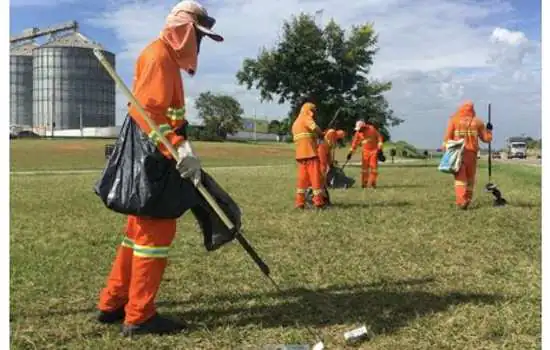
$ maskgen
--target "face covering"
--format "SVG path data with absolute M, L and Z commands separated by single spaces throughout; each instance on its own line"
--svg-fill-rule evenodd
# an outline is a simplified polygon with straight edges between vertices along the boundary
M 197 69 L 199 48 L 202 38 L 202 34 L 199 34 L 194 25 L 194 18 L 189 14 L 179 10 L 178 12 L 169 14 L 167 18 L 165 26 L 161 32 L 160 38 L 174 50 L 174 56 L 179 67 L 193 77 Z

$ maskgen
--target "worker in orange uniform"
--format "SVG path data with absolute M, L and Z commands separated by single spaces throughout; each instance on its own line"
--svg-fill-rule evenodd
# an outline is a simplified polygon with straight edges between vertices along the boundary
M 352 140 L 352 144 L 347 156 L 347 160 L 349 161 L 358 146 L 362 144 L 362 169 L 361 178 L 362 188 L 369 187 L 375 188 L 377 183 L 378 175 L 378 162 L 379 154 L 381 154 L 383 145 L 383 137 L 372 123 L 361 120 L 356 122 L 354 138 Z
M 464 147 L 462 164 L 459 170 L 455 175 L 455 186 L 456 204 L 461 209 L 467 209 L 472 200 L 477 166 L 477 154 L 479 150 L 479 140 L 488 143 L 492 141 L 492 133 L 493 127 L 491 123 L 484 124 L 476 115 L 473 102 L 471 101 L 465 101 L 459 108 L 455 114 L 449 121 L 444 138 L 444 149 L 448 140 L 452 140 L 456 141 L 464 139 Z
M 205 35 L 216 41 L 223 41 L 223 37 L 211 31 L 215 22 L 214 18 L 208 16 L 206 9 L 194 1 L 180 1 L 168 15 L 160 36 L 146 47 L 137 59 L 133 88 L 134 95 L 157 125 L 160 131 L 178 152 L 179 161 L 177 167 L 183 177 L 197 183 L 201 177 L 200 163 L 194 153 L 183 131 L 186 124 L 183 87 L 180 69 L 192 76 L 196 73 L 199 49 L 201 40 Z M 99 313 L 97 318 L 100 323 L 111 323 L 122 322 L 122 335 L 127 336 L 139 334 L 160 334 L 178 332 L 185 330 L 185 324 L 161 316 L 157 313 L 154 302 L 167 264 L 168 253 L 176 232 L 176 219 L 165 219 L 133 216 L 129 215 L 127 221 L 124 240 L 118 250 L 105 288 L 101 291 L 98 305 Z M 168 158 L 172 157 L 164 145 L 160 143 L 158 134 L 151 129 L 135 107 L 130 106 L 129 115 L 156 145 L 161 153 Z
M 316 123 L 316 106 L 310 102 L 306 102 L 302 106 L 299 114 L 292 126 L 293 140 L 296 148 L 295 155 L 298 167 L 295 203 L 295 208 L 302 209 L 305 207 L 305 194 L 307 189 L 311 186 L 313 192 L 313 196 L 312 200 L 315 207 L 321 209 L 325 207 L 324 186 L 322 180 L 320 160 L 317 151 L 318 139 L 323 137 L 323 133 Z
M 330 205 L 330 199 L 326 183 L 328 171 L 332 168 L 334 160 L 333 153 L 338 141 L 343 140 L 345 136 L 345 132 L 342 130 L 328 129 L 324 134 L 323 142 L 319 142 L 317 150 L 320 161 L 320 168 L 322 179 L 321 179 L 324 186 L 324 190 L 325 202 Z

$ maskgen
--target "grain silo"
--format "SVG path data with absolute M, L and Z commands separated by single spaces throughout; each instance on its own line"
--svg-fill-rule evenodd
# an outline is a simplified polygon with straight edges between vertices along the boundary
M 66 35 L 53 38 L 33 51 L 33 125 L 36 133 L 47 135 L 53 130 L 80 129 L 86 127 L 109 127 L 115 125 L 115 83 L 107 73 L 93 54 L 93 49 L 100 48 L 109 62 L 115 67 L 115 59 L 114 54 L 106 51 L 98 44 L 90 40 L 76 30 Z
M 32 92 L 33 86 L 33 61 L 32 50 L 39 45 L 31 41 L 16 45 L 10 47 L 10 126 L 32 129 L 33 113 L 33 96 Z

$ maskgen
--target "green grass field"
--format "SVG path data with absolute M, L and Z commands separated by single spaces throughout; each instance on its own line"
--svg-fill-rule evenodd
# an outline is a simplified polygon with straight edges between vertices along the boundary
M 99 174 L 22 174 L 17 171 L 64 169 L 102 169 L 104 141 L 18 141 L 11 142 L 10 323 L 11 349 L 261 349 L 268 344 L 311 344 L 315 341 L 303 327 L 310 324 L 324 333 L 326 349 L 345 349 L 343 333 L 365 323 L 377 336 L 355 348 L 365 349 L 541 349 L 541 168 L 498 164 L 493 175 L 510 205 L 499 209 L 491 207 L 491 196 L 481 191 L 486 179 L 485 164 L 480 165 L 475 203 L 469 212 L 457 211 L 453 205 L 453 178 L 437 172 L 435 163 L 383 164 L 377 190 L 348 189 L 331 191 L 334 207 L 325 213 L 292 211 L 295 175 L 290 145 L 199 144 L 195 145 L 209 171 L 243 208 L 245 234 L 270 266 L 274 279 L 281 283 L 284 293 L 276 293 L 236 242 L 212 253 L 206 253 L 190 212 L 179 220 L 178 233 L 158 300 L 159 311 L 190 323 L 188 334 L 160 337 L 149 336 L 130 340 L 120 338 L 118 326 L 100 326 L 93 321 L 95 305 L 121 237 L 125 217 L 107 210 L 91 190 Z M 214 168 L 227 165 L 270 165 L 275 167 Z M 345 172 L 358 179 L 358 167 L 348 167 Z

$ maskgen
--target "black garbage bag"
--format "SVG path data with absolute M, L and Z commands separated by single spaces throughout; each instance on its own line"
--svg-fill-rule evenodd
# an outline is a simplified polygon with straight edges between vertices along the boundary
M 353 186 L 355 182 L 353 178 L 346 176 L 342 168 L 336 166 L 332 166 L 329 170 L 327 176 L 327 187 L 335 189 L 345 188 L 349 188 Z
M 95 192 L 109 209 L 122 214 L 160 218 L 177 218 L 184 214 L 188 209 L 197 205 L 199 198 L 198 193 L 191 182 L 182 178 L 175 166 L 175 160 L 164 157 L 131 117 L 127 116 L 122 126 L 121 131 L 113 150 L 101 175 L 94 188 Z
M 203 235 L 205 248 L 209 251 L 215 250 L 234 239 L 236 234 L 241 230 L 241 209 L 231 197 L 228 193 L 224 191 L 208 173 L 202 170 L 202 184 L 217 203 L 218 205 L 234 225 L 233 229 L 229 230 L 222 220 L 204 198 L 199 193 L 200 199 L 198 205 L 190 209 L 195 216 Z
M 101 199 L 107 208 L 121 214 L 155 218 L 178 218 L 191 209 L 198 223 L 203 235 L 205 248 L 209 251 L 215 250 L 232 240 L 240 229 L 241 221 L 241 210 L 229 195 L 216 183 L 214 179 L 203 170 L 202 175 L 202 182 L 221 208 L 232 221 L 236 228 L 230 232 L 225 225 L 191 182 L 182 178 L 175 166 L 175 160 L 168 159 L 162 155 L 131 117 L 127 116 L 122 126 L 120 134 L 100 178 L 95 184 L 94 191 Z

